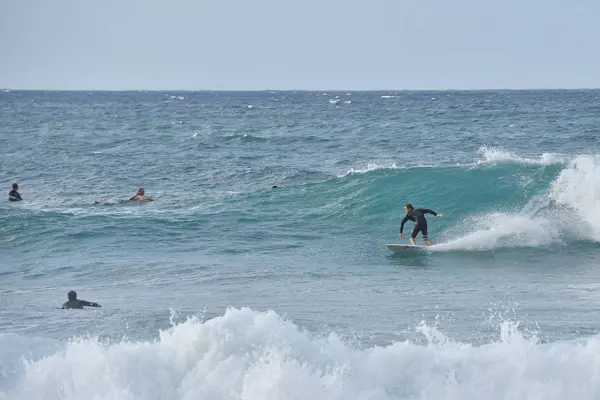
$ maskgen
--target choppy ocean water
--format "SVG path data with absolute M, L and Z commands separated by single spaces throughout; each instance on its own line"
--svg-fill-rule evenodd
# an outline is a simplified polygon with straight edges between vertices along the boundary
M 6 92 L 0 92 L 0 174 L 7 196 L 0 206 L 0 399 L 509 399 L 597 399 L 600 395 L 598 348 L 600 305 L 600 91 L 376 92 Z M 442 218 L 428 217 L 430 238 L 444 245 L 428 254 L 393 255 L 384 245 L 396 241 L 405 202 L 445 213 Z M 76 290 L 82 299 L 101 303 L 101 309 L 59 310 L 69 290 Z M 133 195 L 140 186 L 156 201 L 144 204 L 118 204 Z M 19 182 L 23 203 L 7 202 L 11 183 Z M 99 198 L 115 204 L 93 205 Z

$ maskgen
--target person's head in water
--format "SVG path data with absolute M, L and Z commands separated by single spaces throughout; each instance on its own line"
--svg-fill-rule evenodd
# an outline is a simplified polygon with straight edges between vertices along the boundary
M 12 185 L 12 189 L 16 191 L 18 191 L 19 188 L 17 183 L 13 183 Z
M 144 188 L 138 188 L 135 195 L 129 199 L 130 201 L 145 200 L 153 200 L 149 197 L 145 196 L 145 192 Z
M 68 292 L 68 301 L 62 305 L 62 309 L 82 309 L 85 307 L 101 307 L 101 305 L 97 303 L 79 299 L 77 299 L 77 293 L 72 290 Z
M 413 205 L 409 203 L 407 203 L 404 208 L 406 213 L 407 213 L 412 210 L 414 209 Z

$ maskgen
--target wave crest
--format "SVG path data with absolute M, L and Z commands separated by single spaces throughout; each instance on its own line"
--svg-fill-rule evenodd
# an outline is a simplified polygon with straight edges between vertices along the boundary
M 519 156 L 501 148 L 495 147 L 482 146 L 478 151 L 484 158 L 475 162 L 476 165 L 483 164 L 489 164 L 512 163 L 530 165 L 546 165 L 565 164 L 572 158 L 566 155 L 555 153 L 544 153 L 539 156 L 540 157 L 534 158 Z
M 104 345 L 93 339 L 79 339 L 66 344 L 64 349 L 41 358 L 27 361 L 15 387 L 0 395 L 3 399 L 104 399 L 119 400 L 190 399 L 205 398 L 263 400 L 288 399 L 438 399 L 526 399 L 533 398 L 556 399 L 594 399 L 600 385 L 596 370 L 596 355 L 600 349 L 596 335 L 580 343 L 564 342 L 541 344 L 535 336 L 527 337 L 518 330 L 518 324 L 505 321 L 500 324 L 500 340 L 479 346 L 452 341 L 436 329 L 423 324 L 417 328 L 430 342 L 425 346 L 406 341 L 364 348 L 349 345 L 334 333 L 319 337 L 282 318 L 272 311 L 259 312 L 248 309 L 229 309 L 224 315 L 204 322 L 194 317 L 161 332 L 158 340 L 146 342 L 124 342 Z

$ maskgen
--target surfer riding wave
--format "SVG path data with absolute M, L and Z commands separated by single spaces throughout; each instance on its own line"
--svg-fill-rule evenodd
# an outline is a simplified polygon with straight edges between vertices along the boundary
M 405 209 L 406 215 L 402 221 L 400 227 L 400 238 L 404 238 L 403 230 L 405 223 L 409 220 L 416 222 L 414 226 L 409 239 L 410 242 L 414 247 L 415 243 L 415 239 L 418 233 L 421 232 L 423 239 L 425 244 L 430 245 L 434 244 L 428 239 L 427 225 L 427 221 L 424 214 L 431 214 L 440 218 L 443 214 L 434 211 L 430 209 L 419 208 L 415 209 L 412 204 L 409 203 L 405 205 Z

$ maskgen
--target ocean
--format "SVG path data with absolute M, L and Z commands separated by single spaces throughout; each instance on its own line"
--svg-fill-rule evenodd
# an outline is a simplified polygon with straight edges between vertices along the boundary
M 600 399 L 600 90 L 384 92 L 278 91 L 238 92 L 44 92 L 7 90 L 0 92 L 0 181 L 6 197 L 0 203 L 0 400 L 312 399 L 376 400 L 391 399 Z M 440 245 L 429 252 L 394 254 L 384 244 L 408 242 L 397 237 L 406 202 L 445 214 L 440 218 L 428 215 L 429 237 Z M 60 310 L 70 290 L 103 307 L 78 310 Z M 140 186 L 154 202 L 126 202 Z M 24 201 L 8 203 L 8 192 L 16 181 Z

